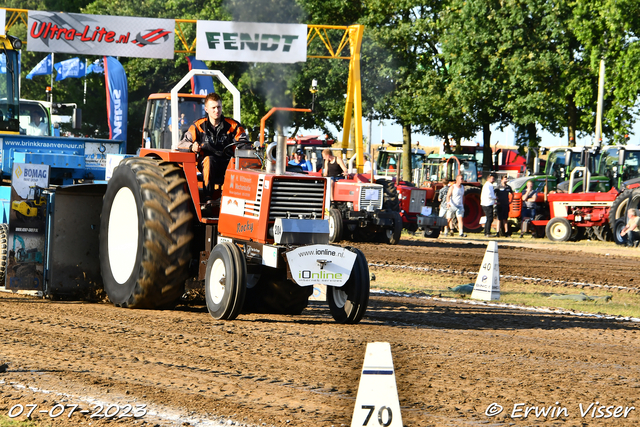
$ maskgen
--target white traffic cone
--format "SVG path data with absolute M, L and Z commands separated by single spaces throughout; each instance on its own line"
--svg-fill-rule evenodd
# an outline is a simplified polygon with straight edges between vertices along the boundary
M 500 300 L 500 280 L 497 242 L 491 241 L 488 245 L 483 259 L 482 264 L 475 283 L 471 298 L 479 300 Z
M 372 426 L 399 427 L 403 426 L 395 378 L 395 374 L 390 346 L 388 342 L 368 343 L 364 360 L 351 427 Z

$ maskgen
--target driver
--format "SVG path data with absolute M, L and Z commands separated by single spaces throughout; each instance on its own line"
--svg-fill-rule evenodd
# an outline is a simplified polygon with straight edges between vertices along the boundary
M 206 117 L 196 120 L 184 134 L 178 146 L 179 149 L 191 151 L 198 154 L 198 166 L 203 175 L 204 186 L 208 197 L 212 196 L 214 184 L 219 184 L 223 182 L 227 166 L 234 150 L 225 150 L 225 147 L 235 143 L 249 143 L 245 130 L 238 122 L 223 115 L 221 99 L 217 93 L 209 93 L 205 99 L 205 107 Z

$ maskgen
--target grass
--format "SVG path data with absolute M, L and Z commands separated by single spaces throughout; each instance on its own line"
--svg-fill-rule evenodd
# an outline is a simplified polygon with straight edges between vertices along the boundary
M 554 286 L 529 282 L 521 282 L 501 280 L 500 285 L 501 290 L 499 302 L 530 307 L 546 307 L 590 313 L 618 316 L 626 316 L 640 318 L 640 294 L 594 288 L 589 288 Z M 443 275 L 425 272 L 413 271 L 405 271 L 387 268 L 370 267 L 370 271 L 375 274 L 376 278 L 371 284 L 372 289 L 385 290 L 410 293 L 421 292 L 434 296 L 445 298 L 470 299 L 470 295 L 454 292 L 450 289 L 459 285 L 475 283 L 476 275 Z M 576 295 L 582 293 L 594 297 L 610 296 L 611 300 L 579 301 L 549 298 L 552 295 Z
M 8 417 L 4 415 L 0 415 L 0 427 L 35 427 L 45 425 L 43 424 L 39 424 L 33 421 L 19 421 Z

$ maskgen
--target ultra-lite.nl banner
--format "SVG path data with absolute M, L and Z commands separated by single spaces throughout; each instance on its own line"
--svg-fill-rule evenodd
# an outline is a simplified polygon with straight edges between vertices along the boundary
M 28 50 L 32 51 L 92 55 L 100 55 L 168 59 L 174 59 L 174 40 L 175 20 L 167 19 L 144 18 L 67 13 L 29 11 L 28 20 Z
M 283 63 L 305 62 L 307 55 L 307 26 L 303 24 L 277 24 L 223 21 L 197 21 L 196 59 L 201 60 Z

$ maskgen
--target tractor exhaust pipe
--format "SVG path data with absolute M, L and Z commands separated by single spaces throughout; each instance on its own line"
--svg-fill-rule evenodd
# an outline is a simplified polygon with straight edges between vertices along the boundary
M 286 168 L 286 136 L 278 134 L 277 138 L 276 157 L 276 166 L 275 171 L 276 175 L 284 175 Z

